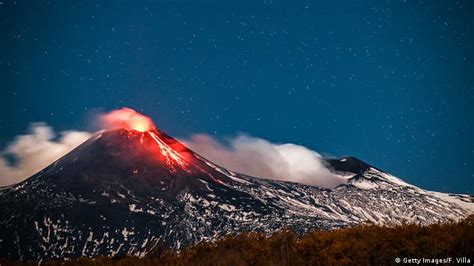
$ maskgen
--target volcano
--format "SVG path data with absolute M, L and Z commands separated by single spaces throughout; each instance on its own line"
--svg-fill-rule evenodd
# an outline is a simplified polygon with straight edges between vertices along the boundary
M 144 256 L 155 248 L 160 247 L 178 250 L 201 241 L 210 241 L 222 235 L 254 231 L 270 234 L 280 229 L 291 228 L 300 234 L 316 229 L 330 230 L 370 222 L 378 224 L 394 224 L 411 223 L 428 224 L 461 219 L 473 213 L 474 204 L 471 196 L 440 193 L 424 190 L 401 180 L 353 157 L 327 160 L 327 165 L 334 173 L 346 178 L 348 183 L 329 189 L 295 183 L 263 179 L 232 172 L 203 158 L 160 130 L 139 123 L 134 127 L 122 128 L 99 132 L 81 145 L 43 170 L 21 183 L 0 189 L 0 256 L 16 260 L 44 260 L 54 258 L 70 259 L 85 256 Z

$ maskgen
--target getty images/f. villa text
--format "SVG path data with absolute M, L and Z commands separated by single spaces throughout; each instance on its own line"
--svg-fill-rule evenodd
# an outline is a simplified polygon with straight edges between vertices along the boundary
M 467 257 L 459 257 L 455 258 L 451 257 L 446 257 L 448 258 L 404 258 L 401 262 L 409 264 L 448 264 L 452 263 L 465 264 L 469 264 L 471 263 L 471 259 Z

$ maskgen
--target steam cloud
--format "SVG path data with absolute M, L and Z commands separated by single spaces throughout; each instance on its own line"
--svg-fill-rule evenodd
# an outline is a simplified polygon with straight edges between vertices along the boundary
M 346 179 L 332 173 L 328 170 L 319 154 L 303 146 L 292 144 L 275 144 L 263 139 L 245 135 L 241 135 L 221 141 L 204 134 L 197 134 L 186 140 L 180 140 L 190 148 L 204 157 L 217 164 L 233 171 L 257 177 L 295 182 L 329 188 L 345 183 Z M 67 131 L 59 133 L 59 139 L 52 128 L 44 123 L 35 123 L 30 126 L 29 134 L 19 135 L 0 154 L 0 187 L 20 182 L 41 170 L 70 151 L 89 138 L 93 133 L 78 131 Z M 135 114 L 133 110 L 127 110 L 121 109 L 121 113 L 109 113 L 101 116 L 99 120 L 109 122 L 115 127 L 123 121 L 134 121 Z M 16 159 L 16 163 L 10 164 L 5 155 L 12 156 Z M 141 117 L 136 121 L 143 121 Z
M 258 177 L 278 180 L 289 181 L 328 188 L 332 188 L 340 184 L 346 183 L 347 180 L 330 172 L 323 162 L 321 155 L 314 151 L 302 146 L 293 144 L 278 144 L 272 143 L 266 140 L 245 135 L 240 135 L 234 138 L 230 138 L 226 142 L 222 142 L 208 135 L 201 134 L 193 136 L 190 140 L 182 140 L 189 148 L 213 162 L 230 170 Z
M 111 129 L 124 128 L 137 130 L 142 132 L 147 131 L 155 127 L 152 119 L 130 108 L 122 108 L 100 115 L 97 120 L 99 124 L 102 128 L 110 130 Z
M 17 136 L 15 140 L 9 144 L 5 150 L 0 153 L 0 186 L 4 186 L 20 182 L 38 172 L 70 151 L 89 138 L 92 133 L 77 131 L 66 131 L 59 134 L 60 138 L 55 141 L 56 135 L 53 129 L 44 123 L 34 123 L 30 125 L 29 134 Z M 16 160 L 15 165 L 10 165 L 5 155 L 13 156 Z

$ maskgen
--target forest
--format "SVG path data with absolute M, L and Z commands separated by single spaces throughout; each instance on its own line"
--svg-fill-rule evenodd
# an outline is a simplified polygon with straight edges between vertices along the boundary
M 462 221 L 424 226 L 409 224 L 398 226 L 379 226 L 371 224 L 366 224 L 355 227 L 328 231 L 315 231 L 299 237 L 291 230 L 283 230 L 270 236 L 257 233 L 247 233 L 222 237 L 213 242 L 200 243 L 178 252 L 157 248 L 143 258 L 132 257 L 110 258 L 103 257 L 89 258 L 82 258 L 71 261 L 52 260 L 43 263 L 47 265 L 189 265 L 340 265 L 397 265 L 396 259 L 419 259 L 423 258 L 439 262 L 451 258 L 455 263 L 457 259 L 469 260 L 471 266 L 474 258 L 474 214 Z M 0 265 L 38 265 L 37 261 L 21 263 L 0 259 Z

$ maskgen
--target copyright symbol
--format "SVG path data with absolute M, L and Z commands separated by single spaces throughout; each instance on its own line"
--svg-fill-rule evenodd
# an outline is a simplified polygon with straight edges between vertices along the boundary
M 397 257 L 396 259 L 395 257 L 395 262 L 398 263 L 402 262 L 401 261 L 401 259 Z

